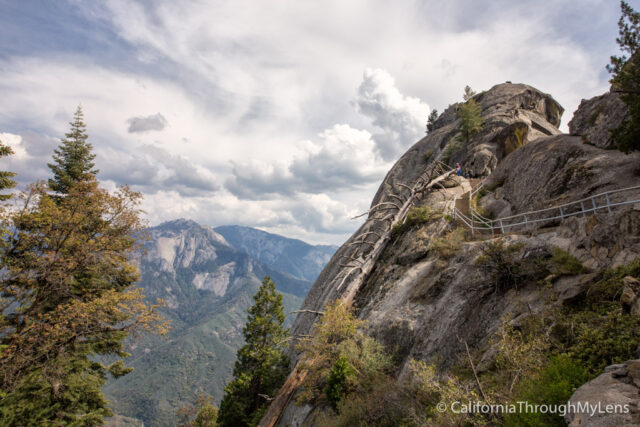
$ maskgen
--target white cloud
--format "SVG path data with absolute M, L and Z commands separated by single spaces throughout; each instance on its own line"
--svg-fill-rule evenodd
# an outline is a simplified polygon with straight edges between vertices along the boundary
M 428 106 L 440 109 L 460 99 L 466 83 L 479 92 L 505 80 L 527 83 L 553 95 L 566 109 L 565 125 L 581 99 L 605 92 L 607 76 L 602 72 L 614 45 L 618 5 L 606 0 L 590 0 L 588 9 L 576 1 L 559 0 L 543 7 L 532 1 L 461 2 L 412 0 L 399 4 L 382 0 L 329 0 L 318 2 L 227 0 L 196 2 L 114 0 L 88 2 L 70 1 L 104 32 L 99 37 L 114 37 L 137 57 L 120 58 L 89 49 L 71 52 L 71 47 L 45 54 L 28 52 L 0 58 L 0 132 L 11 133 L 19 152 L 6 163 L 18 171 L 25 182 L 48 177 L 46 165 L 76 106 L 81 102 L 103 180 L 134 184 L 146 193 L 145 205 L 152 222 L 186 216 L 206 224 L 239 223 L 317 241 L 339 242 L 358 225 L 348 219 L 350 211 L 364 211 L 386 171 L 404 150 L 423 135 Z M 20 29 L 45 35 L 48 25 Z M 134 130 L 157 130 L 129 133 L 131 123 Z M 93 22 L 82 22 L 91 29 Z
M 318 194 L 356 188 L 368 183 L 379 182 L 388 169 L 390 165 L 380 159 L 376 153 L 376 146 L 368 131 L 355 129 L 345 124 L 337 124 L 319 134 L 319 141 L 306 141 L 300 144 L 299 152 L 289 163 L 279 162 L 267 162 L 256 160 L 235 164 L 232 171 L 233 175 L 227 182 L 227 188 L 240 197 L 255 199 L 268 198 L 274 195 L 291 195 L 295 193 L 305 193 Z
M 376 149 L 385 160 L 394 160 L 404 153 L 408 147 L 424 136 L 425 122 L 430 110 L 428 105 L 417 98 L 402 95 L 396 86 L 394 78 L 385 70 L 379 69 L 366 69 L 363 76 L 363 80 L 358 89 L 358 94 L 355 102 L 360 112 L 371 119 L 374 125 L 381 129 L 383 133 L 376 133 L 373 137 L 376 143 Z

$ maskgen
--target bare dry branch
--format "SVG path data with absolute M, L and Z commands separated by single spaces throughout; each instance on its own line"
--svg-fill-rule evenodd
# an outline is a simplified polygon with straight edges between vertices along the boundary
M 412 192 L 413 192 L 413 188 L 409 186 L 402 183 L 398 183 L 396 184 L 407 189 Z
M 258 396 L 263 398 L 267 401 L 269 401 L 269 402 L 274 400 L 276 398 L 274 397 L 269 397 L 269 396 L 264 394 L 258 393 Z
M 406 200 L 394 194 L 390 194 L 387 196 L 393 197 L 400 201 L 402 203 L 406 202 L 404 201 Z
M 475 379 L 479 389 L 480 393 L 483 398 L 485 402 L 489 402 L 485 394 L 479 379 L 474 365 L 472 360 L 467 342 L 459 337 L 460 336 L 456 335 L 459 341 L 464 344 L 469 362 Z
M 324 311 L 320 311 L 305 309 L 299 309 L 301 310 L 297 310 L 290 312 L 290 314 L 301 313 L 309 313 L 321 315 L 324 315 L 325 313 Z
M 340 283 L 337 287 L 336 290 L 340 290 L 343 285 L 348 277 L 349 277 L 357 270 L 363 271 L 361 267 L 355 267 L 348 272 L 347 272 Z

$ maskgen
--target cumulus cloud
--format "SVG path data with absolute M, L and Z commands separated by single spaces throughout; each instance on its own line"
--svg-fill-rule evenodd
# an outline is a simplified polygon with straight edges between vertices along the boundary
M 379 182 L 394 161 L 424 134 L 424 124 L 430 108 L 418 98 L 403 95 L 398 89 L 390 73 L 382 69 L 365 69 L 353 106 L 380 131 L 372 135 L 369 131 L 357 129 L 347 124 L 336 124 L 320 133 L 317 140 L 306 141 L 300 145 L 300 151 L 288 162 L 265 162 L 256 160 L 234 164 L 231 178 L 227 180 L 226 187 L 239 197 L 254 199 L 271 197 L 275 194 L 287 194 L 300 193 L 319 194 L 357 188 L 369 183 Z
M 232 172 L 233 176 L 226 182 L 226 187 L 239 197 L 254 199 L 267 198 L 275 194 L 284 194 L 305 193 L 316 194 L 358 188 L 365 184 L 379 181 L 388 168 L 388 164 L 380 160 L 375 151 L 376 146 L 368 131 L 355 129 L 345 124 L 337 124 L 319 134 L 319 141 L 306 141 L 301 144 L 300 151 L 289 163 L 267 163 L 255 160 L 251 162 L 235 163 Z
M 144 117 L 132 117 L 127 120 L 129 133 L 138 133 L 152 131 L 160 131 L 164 130 L 168 123 L 165 117 L 161 113 L 157 113 L 157 114 Z
M 386 161 L 392 160 L 403 154 L 406 149 L 424 135 L 424 128 L 430 109 L 428 105 L 415 97 L 405 96 L 397 89 L 394 78 L 386 70 L 378 69 L 366 69 L 363 76 L 363 80 L 358 89 L 357 97 L 355 101 L 359 112 L 371 119 L 373 124 L 383 132 L 374 134 L 373 138 L 376 144 L 376 149 Z
M 160 191 L 176 191 L 181 197 L 208 194 L 216 191 L 220 188 L 217 177 L 205 168 L 180 155 L 175 155 L 162 148 L 151 145 L 141 145 L 134 153 L 106 149 L 102 151 L 103 155 L 99 157 L 99 166 L 101 170 L 101 178 L 111 180 L 117 183 L 127 183 L 135 186 L 148 194 L 154 194 Z
M 3 159 L 4 164 L 3 168 L 18 173 L 15 179 L 21 186 L 46 178 L 50 175 L 50 171 L 47 166 L 47 162 L 51 162 L 51 156 L 55 147 L 61 142 L 58 139 L 39 134 L 32 131 L 26 131 L 21 135 L 9 133 L 0 133 L 0 140 L 5 144 L 10 146 L 13 150 L 14 154 Z
M 466 83 L 479 91 L 506 80 L 528 83 L 554 96 L 571 113 L 582 99 L 603 93 L 609 85 L 603 67 L 614 50 L 618 5 L 608 0 L 589 0 L 589 8 L 571 0 L 559 0 L 541 9 L 533 0 L 482 2 L 408 1 L 401 7 L 385 0 L 325 0 L 320 7 L 312 2 L 230 0 L 190 3 L 161 0 L 110 0 L 103 2 L 64 2 L 58 7 L 87 12 L 77 26 L 102 33 L 83 39 L 83 50 L 60 34 L 48 36 L 66 21 L 37 21 L 27 8 L 9 8 L 6 19 L 19 25 L 6 26 L 10 40 L 49 40 L 41 49 L 13 49 L 0 59 L 0 131 L 15 135 L 19 150 L 10 164 L 25 179 L 47 178 L 51 151 L 66 130 L 74 109 L 81 101 L 102 179 L 113 184 L 131 183 L 146 194 L 145 207 L 152 223 L 184 215 L 205 224 L 239 223 L 318 242 L 340 243 L 358 224 L 348 219 L 352 210 L 365 210 L 379 182 L 397 157 L 422 135 L 429 106 L 441 109 L 458 100 Z

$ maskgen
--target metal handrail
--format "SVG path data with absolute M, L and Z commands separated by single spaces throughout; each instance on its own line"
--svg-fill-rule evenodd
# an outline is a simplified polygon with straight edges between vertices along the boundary
M 454 199 L 453 212 L 453 218 L 461 217 L 464 224 L 472 230 L 472 235 L 475 229 L 483 229 L 500 230 L 503 234 L 506 229 L 524 225 L 526 229 L 531 224 L 565 218 L 581 214 L 584 215 L 591 212 L 595 212 L 599 209 L 607 209 L 608 213 L 611 213 L 611 208 L 630 204 L 639 203 L 640 199 L 622 201 L 612 203 L 610 196 L 619 193 L 627 191 L 640 189 L 640 185 L 601 193 L 585 198 L 548 208 L 530 211 L 496 219 L 491 219 L 485 218 L 472 208 L 470 203 L 469 207 L 471 215 L 470 218 L 458 211 L 455 206 L 455 200 L 457 200 L 457 194 Z M 555 210 L 559 210 L 560 215 L 554 215 L 541 218 L 530 218 L 538 214 Z M 600 197 L 605 197 L 606 204 L 598 206 L 595 199 Z M 579 204 L 580 209 L 573 212 L 565 212 L 565 208 L 570 207 L 578 207 Z M 591 201 L 592 207 L 586 209 L 584 201 Z M 523 221 L 514 223 L 509 221 L 522 217 Z M 477 222 L 474 218 L 474 216 L 482 220 Z M 473 192 L 478 192 L 479 187 Z
M 514 218 L 526 215 L 530 215 L 543 212 L 562 208 L 580 203 L 584 203 L 586 201 L 592 200 L 596 198 L 604 196 L 606 197 L 613 194 L 617 193 L 636 189 L 640 189 L 640 186 L 635 186 L 622 189 L 619 189 L 601 193 L 588 197 L 582 199 L 551 207 L 537 210 L 530 211 L 523 213 L 500 218 L 502 220 Z M 595 209 L 604 208 L 608 206 L 599 206 Z M 490 220 L 494 222 L 499 220 L 498 219 L 494 220 Z

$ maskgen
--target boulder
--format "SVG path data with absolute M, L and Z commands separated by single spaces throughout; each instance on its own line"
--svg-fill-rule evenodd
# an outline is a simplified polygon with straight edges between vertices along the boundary
M 624 285 L 623 290 L 621 297 L 621 303 L 625 311 L 632 314 L 636 315 L 640 314 L 640 281 L 630 276 L 626 276 L 623 280 Z
M 615 145 L 611 137 L 610 130 L 616 128 L 627 117 L 628 113 L 627 107 L 620 99 L 619 95 L 615 93 L 610 92 L 587 100 L 582 100 L 572 119 L 568 124 L 569 130 L 571 135 L 582 137 L 583 141 L 601 148 L 613 148 Z
M 610 366 L 606 368 L 604 373 L 578 388 L 571 397 L 569 402 L 575 410 L 565 415 L 565 420 L 570 427 L 628 427 L 640 425 L 640 360 L 632 360 L 624 363 Z M 596 410 L 579 410 L 578 406 L 586 403 L 593 405 L 598 405 Z

